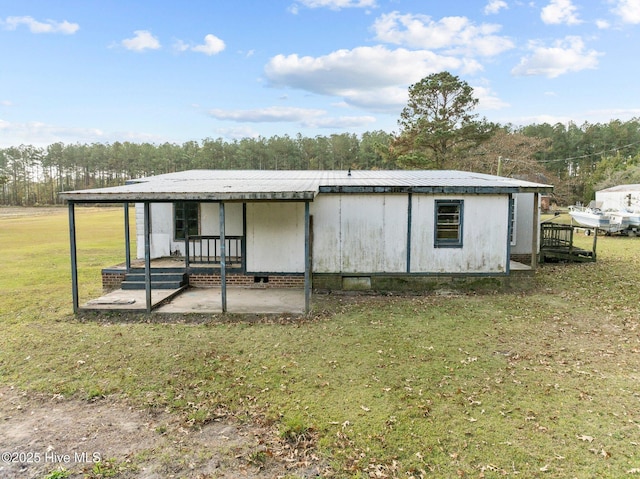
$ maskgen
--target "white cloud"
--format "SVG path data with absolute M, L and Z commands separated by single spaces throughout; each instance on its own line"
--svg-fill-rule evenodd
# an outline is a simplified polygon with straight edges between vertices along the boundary
M 502 120 L 503 123 L 510 123 L 516 125 L 544 124 L 546 123 L 550 125 L 562 124 L 567 125 L 574 120 L 568 116 L 562 116 L 543 114 L 538 115 L 515 117 L 507 119 Z
M 278 55 L 272 58 L 265 67 L 265 75 L 273 86 L 296 88 L 318 94 L 342 97 L 347 103 L 372 109 L 396 108 L 406 102 L 407 86 L 430 74 L 446 70 L 459 70 L 467 73 L 481 71 L 481 66 L 473 60 L 464 60 L 451 56 L 442 56 L 426 50 L 418 50 L 414 51 L 403 49 L 390 50 L 382 46 L 360 47 L 351 50 L 338 50 L 327 55 L 318 57 L 291 55 Z
M 233 128 L 219 128 L 215 129 L 216 134 L 225 138 L 234 140 L 239 140 L 247 138 L 258 138 L 262 135 L 251 128 L 244 125 L 240 125 Z
M 57 126 L 35 121 L 23 123 L 14 123 L 0 120 L 0 130 L 4 133 L 0 142 L 0 147 L 8 147 L 20 144 L 27 144 L 37 146 L 43 146 L 58 142 L 63 142 L 68 143 L 80 141 L 93 142 L 104 141 L 105 137 L 104 132 L 98 129 L 92 128 L 70 128 Z
M 623 22 L 633 24 L 640 24 L 640 0 L 616 0 L 616 7 L 612 11 L 616 14 L 621 18 Z
M 267 107 L 269 108 L 245 110 L 231 110 L 213 109 L 208 112 L 212 117 L 221 120 L 226 120 L 242 122 L 295 122 L 314 117 L 320 117 L 326 115 L 326 111 L 317 109 L 310 109 L 287 107 Z
M 8 100 L 3 100 L 1 101 L 0 102 L 0 106 L 6 107 L 10 107 L 13 106 L 13 102 L 12 102 Z
M 405 86 L 390 86 L 371 89 L 355 90 L 345 91 L 343 95 L 346 106 L 354 106 L 381 113 L 399 113 L 400 109 L 405 105 L 408 99 L 408 84 Z M 419 82 L 419 77 L 414 80 Z
M 560 124 L 567 126 L 571 123 L 580 125 L 586 122 L 591 123 L 607 123 L 613 118 L 623 121 L 628 121 L 632 120 L 640 115 L 640 109 L 605 109 L 603 110 L 595 110 L 575 111 L 568 115 L 554 115 L 544 114 L 504 119 L 502 121 L 506 123 L 511 123 L 515 125 L 540 124 L 546 123 L 551 125 Z
M 338 128 L 341 129 L 355 128 L 370 125 L 376 122 L 376 118 L 372 116 L 342 116 L 338 117 L 312 118 L 301 122 L 303 126 L 311 128 L 332 129 Z
M 602 19 L 598 19 L 597 21 L 596 19 L 596 24 L 597 28 L 602 30 L 610 28 L 610 23 L 607 21 Z
M 375 122 L 375 117 L 371 116 L 350 116 L 330 117 L 325 110 L 288 107 L 267 107 L 269 108 L 245 110 L 229 110 L 213 109 L 208 112 L 211 116 L 219 120 L 223 120 L 254 123 L 293 122 L 305 127 L 314 128 L 344 128 L 364 126 Z
M 167 141 L 167 137 L 143 132 L 125 131 L 107 133 L 99 128 L 71 127 L 49 124 L 37 121 L 32 121 L 21 123 L 14 123 L 0 120 L 0 129 L 3 133 L 0 137 L 0 148 L 15 146 L 22 144 L 43 147 L 59 142 L 67 144 L 76 143 L 106 143 L 118 141 L 147 142 L 159 142 Z
M 541 19 L 546 24 L 557 24 L 576 25 L 582 22 L 581 21 L 576 14 L 577 7 L 573 5 L 571 0 L 551 0 L 551 2 L 541 10 Z
M 328 8 L 334 10 L 339 10 L 345 8 L 372 8 L 377 7 L 376 0 L 298 0 L 298 2 L 292 6 L 292 10 L 295 14 L 297 11 L 297 6 L 301 5 L 308 8 Z
M 521 59 L 521 63 L 511 70 L 513 75 L 520 76 L 544 75 L 550 78 L 554 78 L 567 73 L 580 71 L 586 69 L 595 69 L 598 64 L 598 58 L 602 54 L 593 50 L 585 51 L 585 45 L 581 38 L 576 36 L 569 36 L 564 39 L 556 41 L 553 46 L 547 47 L 538 42 L 530 42 L 529 47 L 533 55 Z
M 486 56 L 493 56 L 513 48 L 514 44 L 510 39 L 496 35 L 502 26 L 495 24 L 485 24 L 475 25 L 467 17 L 445 17 L 435 22 L 429 16 L 417 14 L 407 14 L 403 15 L 398 12 L 381 15 L 375 22 L 373 28 L 377 39 L 384 42 L 416 48 L 421 48 L 434 50 L 443 49 L 452 53 Z
M 44 22 L 38 21 L 29 16 L 24 16 L 18 17 L 12 16 L 6 18 L 4 22 L 0 22 L 4 24 L 6 29 L 11 30 L 16 30 L 19 25 L 26 25 L 32 33 L 40 34 L 41 33 L 56 33 L 67 34 L 67 35 L 76 33 L 80 28 L 77 23 L 71 23 L 67 21 L 59 22 L 52 20 L 47 20 Z
M 502 9 L 507 9 L 508 5 L 506 1 L 500 0 L 490 0 L 486 6 L 485 5 L 484 11 L 485 15 L 493 14 L 497 14 Z
M 137 30 L 133 32 L 135 35 L 133 38 L 122 40 L 122 44 L 126 49 L 141 52 L 145 50 L 156 50 L 161 48 L 160 43 L 157 38 L 152 35 L 150 31 L 144 30 Z
M 499 98 L 490 88 L 482 86 L 473 86 L 473 96 L 478 99 L 478 108 L 482 110 L 497 110 L 511 106 Z
M 174 42 L 173 47 L 177 52 L 182 52 L 187 51 L 191 48 L 187 43 L 179 39 Z
M 618 119 L 627 119 L 629 120 L 640 117 L 640 108 L 610 108 L 612 109 L 590 110 L 586 111 L 586 117 L 599 119 L 598 121 L 602 122 L 609 121 L 613 118 Z
M 181 40 L 174 42 L 173 48 L 179 52 L 189 51 L 189 50 L 202 53 L 211 56 L 221 52 L 227 47 L 224 41 L 212 34 L 206 35 L 204 44 L 192 46 Z
M 204 44 L 195 46 L 191 48 L 194 51 L 203 53 L 210 56 L 222 52 L 226 47 L 225 42 L 219 38 L 212 34 L 208 34 L 205 36 L 205 40 Z

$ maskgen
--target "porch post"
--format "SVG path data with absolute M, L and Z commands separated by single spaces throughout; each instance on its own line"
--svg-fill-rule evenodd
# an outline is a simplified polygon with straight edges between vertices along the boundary
M 311 272 L 310 249 L 310 212 L 309 201 L 305 201 L 304 219 L 305 241 L 304 255 L 305 257 L 304 286 L 305 304 L 305 313 L 310 313 L 311 284 Z
M 411 246 L 412 224 L 412 193 L 408 193 L 407 219 L 407 230 L 406 253 L 406 272 L 407 274 L 411 273 Z
M 538 264 L 539 234 L 540 234 L 539 207 L 539 193 L 535 191 L 533 201 L 533 209 L 534 207 L 533 215 L 532 244 L 531 267 L 534 271 L 537 268 Z
M 129 215 L 129 203 L 125 201 L 124 206 L 124 223 L 125 241 L 126 271 L 129 272 L 131 268 L 131 263 L 130 240 Z
M 77 255 L 76 238 L 75 215 L 75 203 L 69 200 L 68 204 L 69 222 L 70 244 L 71 270 L 72 287 L 73 309 L 74 314 L 78 312 L 79 306 L 78 280 L 77 269 Z
M 223 314 L 227 311 L 226 279 L 226 249 L 225 226 L 225 204 L 221 201 L 219 204 L 220 238 L 221 245 L 220 249 L 221 279 L 221 287 L 222 309 Z
M 515 218 L 515 210 L 514 212 L 515 204 L 513 194 L 509 193 L 508 196 L 507 228 L 507 239 L 506 243 L 507 251 L 506 258 L 507 256 L 506 265 L 506 274 L 509 275 L 511 271 L 511 240 L 513 232 L 513 226 L 512 219 Z
M 151 285 L 150 256 L 150 204 L 146 200 L 144 203 L 144 232 L 145 254 L 145 281 L 146 303 L 146 312 L 150 313 L 152 308 Z

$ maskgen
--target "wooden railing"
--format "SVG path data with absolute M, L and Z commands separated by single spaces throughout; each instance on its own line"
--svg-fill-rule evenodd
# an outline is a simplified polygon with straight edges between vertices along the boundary
M 560 247 L 565 248 L 569 248 L 573 247 L 573 227 L 570 225 L 551 223 L 541 223 L 541 248 L 555 248 Z
M 187 268 L 191 264 L 206 264 L 221 265 L 221 240 L 220 236 L 215 236 L 199 235 L 197 236 L 188 236 L 185 240 L 185 255 Z M 242 266 L 243 236 L 225 236 L 225 263 L 230 267 L 238 267 Z
M 591 251 L 574 246 L 574 227 L 571 225 L 551 223 L 541 223 L 541 234 L 540 257 L 541 264 L 550 261 L 566 261 L 583 262 L 596 260 L 597 229 L 593 235 L 593 243 Z

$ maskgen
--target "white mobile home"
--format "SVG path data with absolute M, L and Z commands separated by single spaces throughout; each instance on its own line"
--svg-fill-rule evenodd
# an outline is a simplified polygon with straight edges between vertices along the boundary
M 138 258 L 145 258 L 148 271 L 151 259 L 165 257 L 182 259 L 191 285 L 232 284 L 245 285 L 259 282 L 275 286 L 300 286 L 338 290 L 355 286 L 376 289 L 393 289 L 393 284 L 443 275 L 504 277 L 510 275 L 512 260 L 525 258 L 534 269 L 539 248 L 539 195 L 551 191 L 551 186 L 489 175 L 455 171 L 268 171 L 194 170 L 140 179 L 123 186 L 63 193 L 72 210 L 75 203 L 115 202 L 136 205 Z
M 596 202 L 601 203 L 600 208 L 604 211 L 621 211 L 640 212 L 640 184 L 629 184 L 625 185 L 620 185 L 604 189 L 596 192 L 595 197 Z

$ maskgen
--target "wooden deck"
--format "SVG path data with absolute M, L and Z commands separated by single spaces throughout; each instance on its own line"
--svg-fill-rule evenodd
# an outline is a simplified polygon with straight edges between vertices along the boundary
M 573 240 L 575 227 L 571 225 L 551 223 L 541 223 L 541 232 L 540 263 L 564 261 L 573 262 L 592 262 L 596 261 L 597 229 L 593 233 L 593 245 L 592 250 L 587 250 L 576 247 Z

